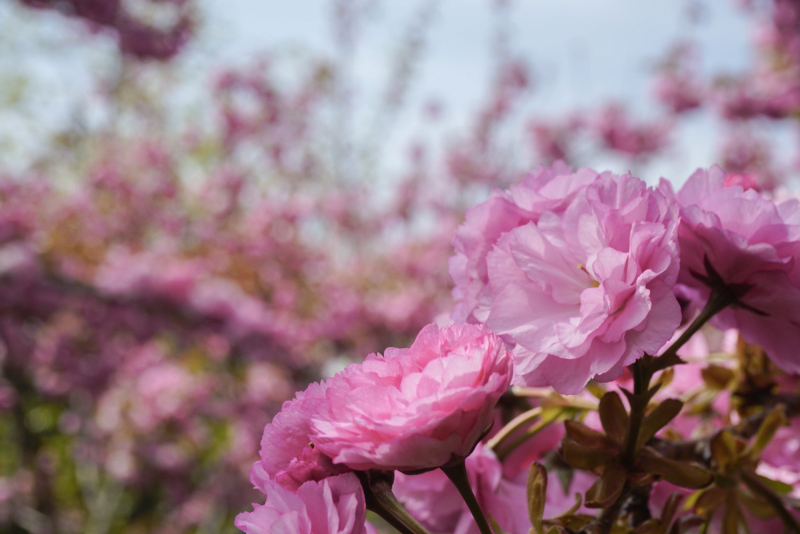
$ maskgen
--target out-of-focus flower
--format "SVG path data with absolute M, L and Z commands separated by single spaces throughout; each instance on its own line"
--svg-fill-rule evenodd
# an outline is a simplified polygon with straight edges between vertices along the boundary
M 367 534 L 368 530 L 365 524 L 366 510 L 364 494 L 360 483 L 354 474 L 348 473 L 320 481 L 308 481 L 301 485 L 296 492 L 291 492 L 273 481 L 267 480 L 260 489 L 267 495 L 265 505 L 254 504 L 254 511 L 241 513 L 236 517 L 235 525 L 248 534 L 292 533 L 297 534 Z
M 544 517 L 549 518 L 557 517 L 565 513 L 574 507 L 576 503 L 576 492 L 583 495 L 588 490 L 597 479 L 596 475 L 587 471 L 577 470 L 572 470 L 571 474 L 566 483 L 559 479 L 558 474 L 554 471 L 548 472 L 548 481 L 545 504 Z M 592 511 L 582 506 L 576 511 L 579 513 L 590 513 Z
M 93 26 L 103 26 L 117 33 L 120 51 L 125 54 L 141 59 L 168 60 L 180 52 L 192 34 L 194 25 L 189 8 L 192 4 L 186 0 L 154 0 L 151 4 L 158 4 L 162 11 L 165 5 L 171 7 L 171 16 L 163 17 L 154 24 L 146 21 L 131 9 L 132 5 L 140 9 L 154 6 L 146 6 L 146 2 L 138 3 L 126 2 L 119 0 L 68 0 L 64 1 L 46 0 L 19 0 L 24 4 L 36 8 L 48 8 L 55 9 L 67 15 L 82 18 Z M 172 23 L 165 26 L 163 18 Z
M 683 113 L 698 108 L 702 102 L 702 90 L 697 86 L 695 81 L 680 73 L 666 72 L 660 75 L 655 81 L 654 91 L 658 99 L 670 109 L 675 114 Z
M 654 122 L 650 124 L 632 124 L 624 107 L 614 104 L 605 107 L 599 112 L 595 121 L 595 129 L 606 148 L 635 157 L 644 157 L 656 153 L 666 146 L 671 125 L 668 121 L 663 120 Z
M 752 189 L 746 191 L 740 186 L 725 187 L 726 173 L 716 166 L 708 170 L 698 169 L 676 195 L 664 179 L 660 187 L 669 195 L 673 195 L 681 205 L 681 223 L 679 233 L 681 253 L 681 267 L 678 282 L 690 290 L 685 292 L 699 307 L 706 303 L 713 291 L 727 294 L 734 300 L 733 305 L 714 316 L 712 323 L 720 329 L 737 328 L 745 341 L 762 346 L 774 362 L 787 372 L 800 373 L 800 363 L 796 349 L 800 344 L 800 328 L 795 319 L 800 303 L 800 265 L 796 262 L 800 254 L 800 202 L 791 199 L 778 205 Z
M 623 368 L 646 353 L 655 353 L 671 336 L 680 321 L 680 309 L 672 290 L 678 272 L 676 232 L 678 206 L 631 175 L 596 174 L 585 170 L 572 175 L 558 176 L 547 184 L 563 196 L 552 199 L 553 211 L 544 211 L 535 219 L 512 218 L 503 227 L 479 226 L 468 220 L 461 231 L 472 230 L 474 250 L 485 251 L 485 261 L 473 252 L 477 267 L 459 272 L 455 268 L 468 262 L 457 255 L 450 265 L 458 286 L 476 302 L 472 315 L 513 345 L 516 362 L 515 385 L 552 386 L 562 393 L 578 393 L 592 377 L 605 382 L 619 377 Z M 576 190 L 574 186 L 579 175 L 593 178 L 590 183 Z M 470 284 L 483 287 L 469 293 Z M 524 182 L 516 191 L 525 192 Z M 482 211 L 492 207 L 488 200 Z
M 703 88 L 698 79 L 698 73 L 697 56 L 695 48 L 691 43 L 682 42 L 673 47 L 668 53 L 655 78 L 653 88 L 656 97 L 674 114 L 684 113 L 700 106 L 705 96 Z
M 800 499 L 800 420 L 794 418 L 788 427 L 779 428 L 771 443 L 765 449 L 761 458 L 762 462 L 758 465 L 758 473 L 766 477 L 792 486 L 791 497 Z
M 326 401 L 312 417 L 312 442 L 337 463 L 343 463 L 354 469 L 387 469 L 413 471 L 436 468 L 467 457 L 489 426 L 495 404 L 508 387 L 512 372 L 512 361 L 501 340 L 484 326 L 454 325 L 443 327 L 429 325 L 423 329 L 409 349 L 388 348 L 383 356 L 372 354 L 360 365 L 352 365 L 330 380 Z
M 725 186 L 740 185 L 745 189 L 753 188 L 759 191 L 771 191 L 780 183 L 785 172 L 777 162 L 775 157 L 773 144 L 762 138 L 757 137 L 745 129 L 737 129 L 730 132 L 721 149 L 721 166 L 728 174 L 725 181 Z
M 136 380 L 133 395 L 135 402 L 131 409 L 130 415 L 133 422 L 140 431 L 149 432 L 164 421 L 173 418 L 177 419 L 186 417 L 192 405 L 200 402 L 205 385 L 182 367 L 172 363 L 163 363 L 146 369 Z

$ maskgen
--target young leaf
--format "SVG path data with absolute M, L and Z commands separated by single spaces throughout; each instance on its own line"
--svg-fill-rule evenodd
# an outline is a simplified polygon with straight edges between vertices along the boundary
M 649 413 L 643 420 L 637 444 L 637 450 L 644 446 L 655 434 L 679 414 L 683 406 L 683 402 L 677 399 L 666 399 Z
M 718 390 L 724 390 L 734 377 L 734 373 L 728 368 L 712 364 L 702 370 L 701 375 L 706 384 L 712 388 Z
M 710 443 L 711 456 L 719 471 L 726 474 L 729 470 L 738 459 L 738 453 L 734 438 L 729 431 L 725 430 L 713 436 Z
M 628 427 L 628 415 L 618 394 L 613 391 L 609 391 L 600 399 L 598 410 L 602 425 L 608 437 L 618 445 L 623 444 Z
M 569 420 L 565 420 L 565 429 L 567 436 L 575 442 L 583 447 L 591 449 L 612 448 L 615 444 L 604 434 L 575 421 Z
M 786 417 L 783 405 L 779 405 L 769 413 L 759 427 L 758 431 L 748 452 L 749 456 L 754 460 L 758 459 L 763 451 L 771 441 L 778 429 L 782 426 L 788 425 L 788 421 Z
M 527 500 L 529 517 L 535 533 L 542 534 L 542 522 L 546 498 L 547 480 L 547 473 L 545 468 L 541 464 L 534 462 L 530 468 L 527 481 Z
M 509 534 L 503 530 L 499 525 L 491 514 L 488 514 L 488 520 L 493 534 Z M 538 531 L 537 534 L 539 534 Z
M 618 450 L 608 448 L 598 449 L 585 447 L 565 437 L 559 444 L 558 449 L 559 456 L 568 464 L 576 469 L 591 470 L 607 463 L 618 456 L 619 452 Z
M 586 506 L 590 508 L 605 508 L 614 503 L 621 494 L 624 488 L 627 477 L 627 470 L 620 463 L 613 463 L 607 467 L 600 478 L 596 480 L 586 493 Z
M 651 449 L 644 447 L 637 463 L 638 467 L 643 470 L 648 472 L 657 474 L 666 480 L 678 486 L 693 489 L 698 489 L 706 486 L 712 482 L 714 478 L 711 472 L 697 464 L 693 463 L 678 461 L 663 457 Z
M 701 493 L 694 504 L 694 511 L 699 515 L 704 516 L 714 512 L 718 508 L 722 505 L 726 497 L 727 491 L 724 489 L 717 487 L 711 487 Z
M 576 492 L 574 495 L 575 499 L 575 504 L 568 510 L 562 513 L 560 517 L 570 516 L 576 513 L 581 507 L 583 502 L 582 497 L 580 493 Z

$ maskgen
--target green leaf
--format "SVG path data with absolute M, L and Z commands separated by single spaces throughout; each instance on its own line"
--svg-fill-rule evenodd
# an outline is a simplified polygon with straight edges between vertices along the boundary
M 683 402 L 677 399 L 666 399 L 650 412 L 643 420 L 637 442 L 637 450 L 644 446 L 657 432 L 665 426 L 678 415 L 683 407 Z
M 618 394 L 613 391 L 609 391 L 601 398 L 598 408 L 601 423 L 608 437 L 618 445 L 623 444 L 628 427 L 628 415 Z
M 645 447 L 642 451 L 637 463 L 638 467 L 644 471 L 657 474 L 666 480 L 678 486 L 693 489 L 698 489 L 707 486 L 712 482 L 714 478 L 711 472 L 695 463 L 678 461 L 663 457 L 651 449 Z
M 529 517 L 534 530 L 538 534 L 542 534 L 543 530 L 542 523 L 543 516 L 546 498 L 547 480 L 547 473 L 545 467 L 535 461 L 531 466 L 528 474 L 527 485 L 527 501 Z
M 624 488 L 627 477 L 627 470 L 620 463 L 613 463 L 607 467 L 599 479 L 595 481 L 586 493 L 586 506 L 590 508 L 605 508 L 614 503 L 621 494 Z
M 665 528 L 672 522 L 678 510 L 681 501 L 684 497 L 678 492 L 673 492 L 668 498 L 662 509 L 660 521 Z
M 580 493 L 576 492 L 574 495 L 575 500 L 575 504 L 568 510 L 563 513 L 560 517 L 570 516 L 576 513 L 581 507 L 583 502 L 582 497 Z
M 788 425 L 788 421 L 786 417 L 784 407 L 781 404 L 769 413 L 759 427 L 758 431 L 748 452 L 751 459 L 758 459 L 765 448 L 767 447 L 777 431 L 780 427 Z
M 725 430 L 713 436 L 710 443 L 711 456 L 719 471 L 723 473 L 729 472 L 731 467 L 735 464 L 738 459 L 738 453 L 736 444 L 733 436 L 729 431 Z
M 722 529 L 722 533 L 727 534 L 735 534 L 739 532 L 739 524 L 743 521 L 737 504 L 734 499 L 729 499 L 725 508 L 723 516 Z
M 781 495 L 787 495 L 792 492 L 793 488 L 791 485 L 775 480 L 769 479 L 760 475 L 756 475 L 757 479 L 777 493 Z
M 583 447 L 591 449 L 613 448 L 616 445 L 604 434 L 575 421 L 567 420 L 565 423 L 565 430 L 568 437 L 573 441 Z
M 720 390 L 724 390 L 734 377 L 733 371 L 725 367 L 712 364 L 702 370 L 701 373 L 702 377 L 706 384 L 713 389 Z
M 663 534 L 663 530 L 661 526 L 660 522 L 654 519 L 648 519 L 639 525 L 633 532 L 633 534 Z
M 762 497 L 757 495 L 746 489 L 741 490 L 743 491 L 738 491 L 737 494 L 738 499 L 746 508 L 746 509 L 756 517 L 763 520 L 768 520 L 777 517 L 777 512 L 771 504 Z
M 507 534 L 499 525 L 491 514 L 488 514 L 488 520 L 493 533 L 496 534 Z
M 722 505 L 725 500 L 728 491 L 718 487 L 711 487 L 701 493 L 694 503 L 694 510 L 698 515 L 705 516 L 712 513 Z
M 603 449 L 589 448 L 581 445 L 565 437 L 559 444 L 558 451 L 560 457 L 568 464 L 576 469 L 587 470 L 591 470 L 607 463 L 618 456 L 619 452 L 617 450 L 608 448 Z

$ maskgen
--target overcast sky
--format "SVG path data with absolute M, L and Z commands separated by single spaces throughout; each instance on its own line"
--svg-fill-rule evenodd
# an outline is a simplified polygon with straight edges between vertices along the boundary
M 657 107 L 650 95 L 650 75 L 654 64 L 677 40 L 690 39 L 700 44 L 703 71 L 712 73 L 744 71 L 750 61 L 754 24 L 736 5 L 735 0 L 704 1 L 674 0 L 518 0 L 510 2 L 507 42 L 512 52 L 526 58 L 533 68 L 537 87 L 528 109 L 548 117 L 575 109 L 589 109 L 611 100 L 626 102 L 642 117 L 658 115 Z M 427 46 L 415 78 L 410 100 L 418 103 L 434 97 L 445 105 L 445 123 L 454 131 L 467 125 L 457 122 L 470 116 L 485 94 L 491 69 L 492 45 L 497 24 L 492 4 L 498 0 L 441 0 L 427 31 Z M 261 0 L 209 0 L 212 24 L 208 29 L 209 41 L 221 44 L 212 54 L 233 61 L 251 56 L 254 51 L 296 44 L 323 52 L 333 47 L 330 0 L 265 1 Z M 429 5 L 433 0 L 377 0 L 362 36 L 354 75 L 366 101 L 377 96 L 387 76 L 387 63 L 420 6 Z M 663 174 L 678 182 L 696 167 L 710 165 L 717 148 L 707 141 L 715 138 L 715 123 L 702 113 L 681 126 L 678 151 L 642 170 L 650 183 Z M 413 130 L 412 119 L 406 118 L 399 126 L 393 139 L 401 140 Z M 603 162 L 612 168 L 620 163 L 610 160 Z
M 549 118 L 574 109 L 590 109 L 610 100 L 625 101 L 642 117 L 657 115 L 657 107 L 650 96 L 649 83 L 654 62 L 677 40 L 689 38 L 700 43 L 703 70 L 709 73 L 737 72 L 749 65 L 754 25 L 735 5 L 735 1 L 661 0 L 518 0 L 509 3 L 506 39 L 512 52 L 527 59 L 533 68 L 536 88 L 527 110 Z M 458 133 L 485 95 L 491 70 L 492 47 L 498 26 L 491 0 L 363 0 L 373 6 L 362 30 L 352 75 L 360 92 L 355 99 L 366 110 L 377 101 L 386 82 L 390 60 L 422 6 L 436 6 L 426 30 L 426 47 L 414 75 L 409 110 L 433 98 L 442 103 L 445 111 L 441 129 Z M 330 0 L 201 0 L 203 17 L 200 34 L 181 59 L 185 70 L 192 72 L 198 85 L 207 81 L 222 65 L 243 64 L 265 50 L 305 50 L 325 53 L 333 49 Z M 52 48 L 57 54 L 28 54 L 39 62 L 36 70 L 49 86 L 32 110 L 53 123 L 69 115 L 69 98 L 91 98 L 91 68 L 101 68 L 113 50 L 113 40 L 89 39 L 76 48 L 64 45 L 78 30 L 55 14 L 19 17 L 20 8 L 10 8 L 7 0 L 0 0 L 0 68 L 6 73 L 18 67 L 22 49 Z M 680 182 L 694 168 L 711 164 L 716 147 L 710 144 L 716 126 L 708 116 L 698 115 L 683 126 L 677 151 L 641 171 L 650 183 L 662 174 Z M 390 138 L 394 147 L 402 147 L 416 130 L 419 115 L 405 114 Z M 388 157 L 389 165 L 400 164 L 402 150 Z M 598 163 L 620 171 L 614 159 Z

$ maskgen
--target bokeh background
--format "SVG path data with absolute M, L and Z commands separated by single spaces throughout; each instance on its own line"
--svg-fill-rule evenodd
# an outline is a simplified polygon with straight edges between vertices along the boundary
M 732 179 L 780 198 L 789 195 L 798 175 L 797 119 L 800 115 L 800 3 L 793 0 L 750 1 L 518 0 L 299 0 L 291 2 L 243 0 L 0 0 L 0 533 L 234 533 L 233 517 L 260 499 L 246 473 L 257 458 L 262 428 L 295 391 L 387 346 L 407 346 L 423 325 L 448 315 L 452 305 L 447 267 L 453 233 L 466 209 L 535 168 L 562 158 L 572 165 L 634 173 L 653 185 L 662 176 L 680 185 L 695 168 L 721 164 Z

